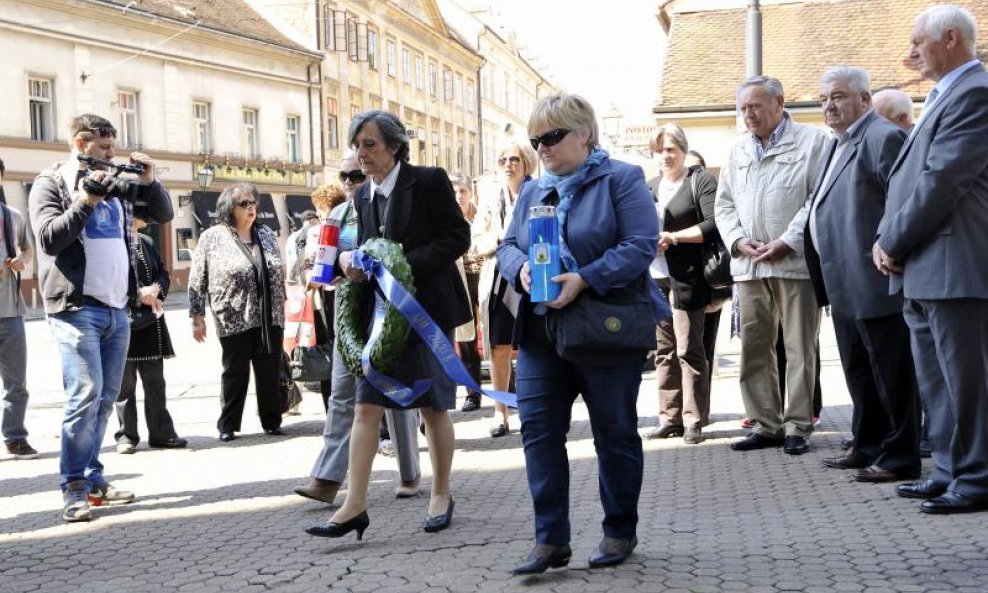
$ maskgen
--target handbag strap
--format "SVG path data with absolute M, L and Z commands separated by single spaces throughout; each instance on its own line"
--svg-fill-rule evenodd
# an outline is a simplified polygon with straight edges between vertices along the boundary
M 698 202 L 697 181 L 698 176 L 697 171 L 690 169 L 689 174 L 692 203 L 697 220 L 697 224 L 704 222 L 704 218 Z

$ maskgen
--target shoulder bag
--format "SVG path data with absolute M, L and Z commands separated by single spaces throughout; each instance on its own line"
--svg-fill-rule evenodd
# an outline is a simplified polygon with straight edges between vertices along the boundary
M 292 352 L 290 363 L 292 380 L 306 383 L 330 380 L 332 375 L 332 361 L 334 341 L 330 336 L 328 343 L 310 345 L 303 345 L 299 338 L 304 323 L 299 323 L 296 338 L 297 344 Z M 302 319 L 314 320 L 313 290 L 306 291 L 302 315 Z
M 733 278 L 730 271 L 731 256 L 723 242 L 718 231 L 709 239 L 702 243 L 702 251 L 703 273 L 704 279 L 710 288 L 714 290 L 722 290 L 729 289 L 733 284 Z M 698 202 L 697 185 L 698 171 L 694 171 L 690 176 L 693 205 L 698 223 L 705 221 Z

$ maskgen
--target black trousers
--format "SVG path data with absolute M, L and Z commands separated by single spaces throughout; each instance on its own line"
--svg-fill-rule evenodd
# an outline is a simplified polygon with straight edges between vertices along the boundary
M 265 352 L 260 328 L 253 328 L 244 332 L 221 338 L 223 372 L 221 377 L 222 409 L 217 425 L 218 432 L 236 432 L 241 430 L 241 423 L 250 375 L 250 368 L 253 367 L 258 411 L 262 427 L 267 430 L 280 428 L 282 417 L 279 398 L 280 380 L 279 374 L 282 356 L 281 344 L 283 339 L 283 327 L 272 326 L 270 330 L 272 342 L 275 346 L 275 351 L 270 353 Z
M 481 381 L 481 357 L 477 347 L 477 338 L 472 341 L 457 342 L 460 358 L 470 375 L 479 385 Z M 471 303 L 471 307 L 474 317 L 474 322 L 475 328 L 478 327 L 477 319 L 479 319 L 478 296 L 479 274 L 466 273 L 466 277 L 468 292 Z M 475 393 L 471 391 L 471 396 Z
M 125 365 L 120 393 L 114 407 L 120 426 L 114 436 L 118 443 L 127 442 L 136 446 L 140 441 L 136 396 L 137 377 L 139 372 L 144 393 L 144 409 L 149 442 L 157 443 L 166 441 L 177 436 L 172 419 L 166 407 L 166 388 L 163 372 L 163 359 L 129 362 Z
M 316 340 L 317 344 L 335 343 L 335 292 L 324 291 L 322 295 L 323 303 L 322 310 L 314 310 L 314 325 Z M 320 381 L 320 391 L 325 410 L 328 411 L 328 404 L 332 391 L 332 380 L 330 379 L 324 381 Z
M 918 477 L 920 470 L 919 439 L 919 396 L 910 343 L 910 332 L 901 314 L 869 319 L 852 319 L 835 314 L 833 318 L 836 337 L 846 381 L 854 407 L 852 426 L 855 441 L 854 450 L 884 469 L 908 477 Z

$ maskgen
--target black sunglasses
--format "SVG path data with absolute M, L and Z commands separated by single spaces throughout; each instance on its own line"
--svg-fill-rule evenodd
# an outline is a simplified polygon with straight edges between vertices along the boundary
M 561 142 L 571 131 L 570 129 L 557 128 L 540 136 L 529 138 L 533 149 L 538 150 L 539 146 L 542 145 L 549 147 L 553 146 Z
M 242 208 L 257 207 L 257 201 L 249 199 L 245 199 L 237 203 L 237 207 L 238 206 Z
M 521 158 L 513 155 L 508 157 L 500 157 L 498 160 L 498 164 L 503 167 L 507 162 L 516 165 L 521 162 Z
M 345 183 L 349 179 L 350 182 L 354 184 L 358 184 L 362 183 L 366 180 L 366 176 L 361 170 L 357 169 L 349 172 L 343 171 L 339 171 L 339 176 L 341 183 Z

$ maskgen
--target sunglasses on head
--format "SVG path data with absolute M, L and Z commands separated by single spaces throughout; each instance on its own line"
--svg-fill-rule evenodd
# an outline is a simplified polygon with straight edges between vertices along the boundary
M 244 199 L 237 203 L 237 207 L 238 206 L 242 208 L 256 207 L 258 203 L 254 200 L 250 199 Z
M 503 167 L 506 163 L 510 163 L 514 165 L 518 165 L 521 161 L 521 157 L 516 156 L 503 157 L 503 156 L 498 159 L 498 164 Z
M 340 171 L 339 176 L 341 182 L 344 183 L 349 179 L 350 183 L 358 184 L 362 183 L 366 180 L 366 176 L 361 170 L 357 169 L 349 172 L 344 171 Z
M 529 138 L 533 149 L 538 150 L 539 146 L 542 145 L 549 147 L 553 146 L 561 142 L 571 131 L 568 129 L 558 128 L 539 136 Z

